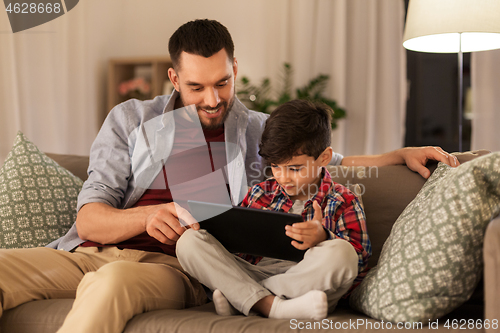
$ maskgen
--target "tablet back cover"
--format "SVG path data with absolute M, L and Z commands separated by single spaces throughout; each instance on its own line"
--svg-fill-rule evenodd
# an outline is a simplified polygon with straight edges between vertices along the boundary
M 292 239 L 285 234 L 285 225 L 289 225 L 298 222 L 302 222 L 302 217 L 299 215 L 274 211 L 207 203 L 195 201 L 188 201 L 190 212 L 197 221 L 200 221 L 200 228 L 205 229 L 217 239 L 229 252 L 236 253 L 243 253 L 286 260 L 299 261 L 303 259 L 305 251 L 297 249 L 291 245 Z

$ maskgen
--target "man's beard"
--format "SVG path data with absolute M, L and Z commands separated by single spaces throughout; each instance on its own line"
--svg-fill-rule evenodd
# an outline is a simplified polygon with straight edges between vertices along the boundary
M 219 103 L 215 108 L 200 106 L 196 106 L 198 114 L 201 112 L 205 112 L 201 109 L 208 110 L 215 110 L 223 107 L 223 113 L 220 117 L 216 118 L 208 119 L 208 123 L 204 123 L 199 116 L 202 129 L 209 130 L 214 130 L 222 127 L 229 114 L 232 107 L 234 105 L 236 93 L 234 88 L 233 97 L 228 101 L 224 101 Z M 188 105 L 184 101 L 181 92 L 179 92 L 183 105 Z
M 222 107 L 223 109 L 223 113 L 218 118 L 208 119 L 209 123 L 207 124 L 200 120 L 201 125 L 202 129 L 209 130 L 214 130 L 219 128 L 222 127 L 229 114 L 232 107 L 234 103 L 234 96 L 229 102 L 225 101 L 218 104 L 216 108 L 212 108 L 198 107 L 197 105 L 197 112 L 205 112 L 200 110 L 202 109 L 207 110 L 209 111 L 218 109 Z

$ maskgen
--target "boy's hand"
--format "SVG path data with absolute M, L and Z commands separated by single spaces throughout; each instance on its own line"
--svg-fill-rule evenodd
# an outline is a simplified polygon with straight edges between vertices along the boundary
M 321 208 L 315 200 L 313 204 L 314 212 L 314 216 L 312 220 L 293 224 L 285 227 L 286 231 L 286 235 L 294 239 L 296 239 L 290 243 L 298 249 L 303 250 L 310 248 L 327 239 L 327 236 L 324 230 L 322 223 L 322 213 Z M 299 243 L 299 241 L 303 243 Z

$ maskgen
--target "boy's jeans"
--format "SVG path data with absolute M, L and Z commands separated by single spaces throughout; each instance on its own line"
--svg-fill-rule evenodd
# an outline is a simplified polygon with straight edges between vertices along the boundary
M 229 252 L 210 234 L 204 230 L 196 230 L 188 229 L 177 242 L 177 256 L 183 268 L 192 276 L 196 278 L 212 290 L 219 289 L 236 309 L 247 315 L 255 303 L 264 297 L 272 294 L 284 298 L 296 298 L 312 290 L 321 290 L 327 294 L 329 312 L 333 311 L 338 301 L 349 289 L 358 273 L 358 257 L 354 248 L 347 241 L 339 239 L 325 241 L 306 251 L 304 259 L 298 263 L 269 258 L 263 258 L 257 265 L 253 265 Z

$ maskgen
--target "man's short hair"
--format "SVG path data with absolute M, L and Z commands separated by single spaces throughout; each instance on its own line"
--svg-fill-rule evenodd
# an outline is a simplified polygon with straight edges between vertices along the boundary
M 331 140 L 331 119 L 333 111 L 327 105 L 303 100 L 293 100 L 280 106 L 273 111 L 267 121 L 261 139 L 259 154 L 269 163 L 277 164 L 284 163 L 290 160 L 295 156 L 303 154 L 314 157 L 316 160 L 326 148 L 330 146 Z
M 233 62 L 234 52 L 234 45 L 230 34 L 226 27 L 214 20 L 202 19 L 198 19 L 184 24 L 176 30 L 169 40 L 169 51 L 174 69 L 179 70 L 180 58 L 182 52 L 198 55 L 208 58 L 224 48 L 226 51 L 229 59 Z

